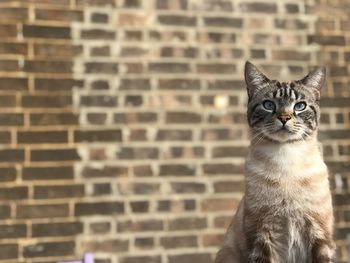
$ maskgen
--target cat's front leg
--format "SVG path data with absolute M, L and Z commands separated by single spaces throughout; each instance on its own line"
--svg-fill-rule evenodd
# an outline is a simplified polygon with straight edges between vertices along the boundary
M 312 248 L 312 263 L 334 263 L 335 261 L 335 246 L 332 240 L 324 240 L 318 239 L 314 241 Z

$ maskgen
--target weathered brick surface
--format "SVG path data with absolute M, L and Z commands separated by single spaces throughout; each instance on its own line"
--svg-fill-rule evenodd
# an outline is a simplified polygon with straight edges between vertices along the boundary
M 339 263 L 347 262 L 346 237 L 350 232 L 349 171 L 350 146 L 349 61 L 350 17 L 348 4 L 341 0 L 326 1 L 218 0 L 193 1 L 187 0 L 11 0 L 1 2 L 0 35 L 0 183 L 0 262 L 43 263 L 76 258 L 88 250 L 96 253 L 98 263 L 143 263 L 212 262 L 244 189 L 244 160 L 249 142 L 246 120 L 246 94 L 243 77 L 244 60 L 250 59 L 272 77 L 286 79 L 299 78 L 315 65 L 324 64 L 328 65 L 329 79 L 322 102 L 323 110 L 320 137 L 323 144 L 323 152 L 329 167 L 334 198 Z

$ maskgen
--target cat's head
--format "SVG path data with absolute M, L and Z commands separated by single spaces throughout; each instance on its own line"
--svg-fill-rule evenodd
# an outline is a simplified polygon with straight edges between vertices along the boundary
M 312 137 L 317 129 L 320 118 L 320 111 L 319 102 L 321 89 L 325 84 L 326 71 L 324 67 L 316 69 L 301 80 L 286 82 L 280 82 L 276 80 L 270 80 L 251 63 L 247 62 L 245 66 L 245 77 L 249 99 L 248 102 L 248 122 L 252 131 L 253 141 L 258 142 L 264 139 L 280 142 L 289 142 L 302 140 L 306 140 Z

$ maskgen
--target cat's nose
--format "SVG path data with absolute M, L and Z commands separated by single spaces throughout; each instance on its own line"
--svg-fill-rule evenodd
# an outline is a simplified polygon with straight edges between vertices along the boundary
M 291 119 L 291 116 L 289 115 L 282 115 L 278 116 L 278 118 L 282 123 L 284 126 L 287 122 L 287 121 Z

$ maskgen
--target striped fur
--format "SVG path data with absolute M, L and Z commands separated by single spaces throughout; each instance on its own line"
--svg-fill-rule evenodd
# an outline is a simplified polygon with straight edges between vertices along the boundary
M 333 221 L 332 201 L 329 186 L 327 168 L 322 159 L 317 138 L 317 128 L 320 118 L 319 97 L 321 88 L 324 84 L 325 70 L 320 68 L 299 81 L 287 82 L 271 81 L 254 66 L 247 61 L 245 75 L 247 84 L 249 100 L 248 105 L 248 120 L 252 134 L 252 141 L 246 161 L 246 188 L 244 197 L 231 224 L 228 229 L 224 245 L 217 255 L 215 263 L 327 263 L 334 262 Z M 274 102 L 275 106 L 273 110 L 264 108 L 263 102 L 267 100 Z M 295 110 L 295 104 L 300 102 L 306 103 L 305 109 L 299 111 Z M 283 125 L 283 116 L 288 116 L 288 120 Z

